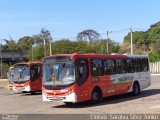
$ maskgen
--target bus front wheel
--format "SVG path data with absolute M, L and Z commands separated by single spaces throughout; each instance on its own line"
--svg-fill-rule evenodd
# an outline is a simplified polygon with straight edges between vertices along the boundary
M 64 101 L 65 105 L 70 106 L 74 104 L 71 102 L 65 102 Z
M 34 91 L 29 92 L 33 95 L 35 95 L 36 92 Z
M 92 96 L 91 100 L 93 104 L 96 104 L 102 101 L 102 94 L 100 90 L 99 89 L 95 89 L 94 91 L 93 89 Z

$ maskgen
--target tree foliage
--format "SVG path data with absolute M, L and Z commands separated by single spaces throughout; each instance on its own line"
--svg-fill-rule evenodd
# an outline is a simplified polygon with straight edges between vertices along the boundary
M 83 40 L 91 42 L 97 40 L 99 40 L 100 35 L 97 31 L 90 29 L 86 30 L 85 30 L 79 33 L 78 32 L 77 39 L 78 40 Z
M 34 43 L 35 44 L 49 44 L 50 43 L 52 39 L 50 31 L 43 28 L 42 28 L 39 34 L 33 35 Z
M 144 31 L 137 31 L 133 32 L 133 39 L 134 49 L 134 53 L 140 54 L 138 53 L 144 54 L 144 53 L 146 54 L 150 54 L 150 57 L 151 55 L 154 60 L 155 57 L 152 56 L 154 56 L 156 56 L 160 54 L 160 22 L 158 22 L 150 26 L 150 28 L 146 31 L 142 32 Z M 130 37 L 131 33 L 128 33 L 128 35 L 124 37 L 123 45 L 121 46 L 125 45 L 126 44 L 130 44 Z M 120 48 L 124 49 L 122 47 Z M 126 52 L 128 51 L 129 52 L 127 49 Z M 150 60 L 152 61 L 151 58 Z M 156 60 L 158 60 L 157 58 Z
M 33 37 L 27 36 L 23 36 L 25 37 L 20 38 L 17 44 L 19 50 L 22 51 L 27 51 L 31 49 L 34 42 L 34 41 Z
M 13 40 L 12 39 L 10 40 L 5 39 L 4 41 L 7 43 L 3 46 L 4 51 L 5 50 L 18 50 L 17 45 L 17 43 Z
M 91 45 L 86 41 L 74 41 L 66 39 L 61 39 L 63 40 L 54 41 L 52 44 L 52 53 L 55 54 L 71 54 L 76 52 L 85 53 L 94 53 L 105 54 L 106 52 L 106 46 L 107 40 L 103 39 L 104 40 L 99 40 L 98 42 L 94 41 Z M 43 56 L 44 58 L 44 47 L 43 45 L 39 45 L 33 48 L 33 52 L 34 60 L 40 60 Z M 110 53 L 116 53 L 118 52 L 120 48 L 119 44 L 111 40 L 110 41 L 109 46 L 110 50 L 109 48 Z M 48 56 L 49 54 L 49 45 L 46 45 L 46 52 Z M 31 61 L 32 59 L 32 50 L 29 51 L 29 57 Z

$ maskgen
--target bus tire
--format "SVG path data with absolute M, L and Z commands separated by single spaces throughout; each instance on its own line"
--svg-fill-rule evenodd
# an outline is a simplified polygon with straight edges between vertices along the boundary
M 102 100 L 102 93 L 100 89 L 94 89 L 92 93 L 91 100 L 93 104 L 96 104 L 101 102 Z
M 31 94 L 34 95 L 35 95 L 36 92 L 35 91 L 31 91 Z
M 140 87 L 138 82 L 134 82 L 132 90 L 132 95 L 134 95 L 134 96 L 139 94 L 140 92 Z
M 27 91 L 22 91 L 22 93 L 27 93 Z
M 71 102 L 65 102 L 64 101 L 65 105 L 70 106 L 74 104 Z

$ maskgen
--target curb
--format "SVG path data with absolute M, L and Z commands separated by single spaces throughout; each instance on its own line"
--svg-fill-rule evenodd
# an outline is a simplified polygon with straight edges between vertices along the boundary
M 151 76 L 153 76 L 160 75 L 160 74 L 151 74 Z

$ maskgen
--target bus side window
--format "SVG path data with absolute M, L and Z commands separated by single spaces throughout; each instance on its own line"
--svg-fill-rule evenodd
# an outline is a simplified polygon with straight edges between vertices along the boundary
M 135 60 L 134 58 L 134 63 L 136 73 L 137 72 L 141 72 L 142 71 L 141 60 L 140 58 L 136 58 Z
M 146 58 L 142 58 L 142 71 L 147 72 L 149 70 L 149 66 L 148 59 Z
M 134 66 L 133 59 L 129 58 L 127 59 L 126 60 L 126 72 L 129 73 L 134 73 L 135 71 Z
M 104 75 L 103 61 L 98 59 L 94 59 L 92 60 L 91 61 L 91 65 L 92 75 L 95 76 L 100 76 Z
M 34 65 L 32 66 L 31 67 L 31 80 L 33 81 L 39 78 L 40 76 L 40 65 Z
M 106 59 L 104 62 L 104 67 L 105 73 L 106 75 L 110 75 L 115 74 L 115 63 L 113 59 Z
M 123 59 L 117 59 L 115 60 L 116 66 L 116 74 L 122 74 L 126 72 L 125 68 L 125 64 Z
M 86 82 L 88 78 L 88 60 L 86 59 L 80 59 L 76 61 L 76 77 L 78 85 L 79 86 Z

